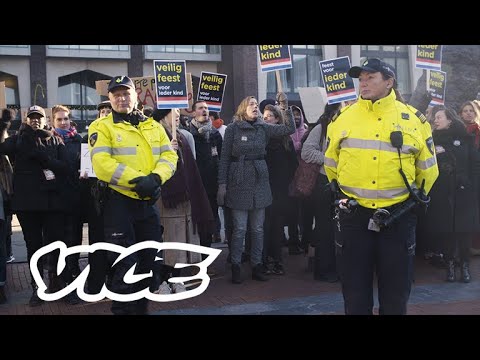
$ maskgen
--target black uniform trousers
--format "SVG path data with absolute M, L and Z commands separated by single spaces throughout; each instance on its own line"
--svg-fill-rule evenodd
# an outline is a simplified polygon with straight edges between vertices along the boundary
M 375 210 L 359 207 L 352 214 L 340 213 L 340 232 L 336 227 L 335 239 L 337 254 L 337 264 L 342 286 L 346 315 L 358 314 L 369 315 L 373 313 L 373 281 L 375 271 L 378 281 L 378 289 L 379 311 L 380 315 L 406 314 L 407 306 L 413 280 L 413 256 L 415 252 L 415 231 L 417 219 L 415 213 L 409 211 L 387 228 L 383 229 L 379 232 L 368 230 L 368 222 Z
M 161 237 L 160 221 L 157 207 L 147 201 L 133 199 L 109 189 L 108 198 L 105 203 L 104 212 L 104 233 L 106 242 L 126 247 L 145 241 L 160 241 Z M 150 288 L 153 278 L 149 277 L 132 284 L 125 283 L 123 279 L 126 272 L 136 265 L 134 274 L 147 274 L 152 271 L 157 251 L 156 249 L 143 249 L 128 256 L 110 268 L 107 284 L 109 290 L 117 294 L 129 294 Z M 111 313 L 122 315 L 131 314 L 147 314 L 148 299 L 143 298 L 135 301 L 126 302 L 112 301 Z M 120 254 L 113 252 L 108 252 L 108 261 L 111 266 Z

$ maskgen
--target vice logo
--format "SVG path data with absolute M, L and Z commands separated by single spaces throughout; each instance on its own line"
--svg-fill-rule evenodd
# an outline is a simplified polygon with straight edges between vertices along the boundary
M 103 242 L 90 245 L 81 245 L 68 248 L 62 241 L 56 241 L 40 249 L 34 253 L 30 261 L 30 268 L 34 279 L 38 287 L 37 294 L 42 300 L 49 301 L 59 300 L 76 289 L 78 297 L 87 302 L 93 302 L 108 298 L 115 301 L 125 302 L 138 300 L 142 298 L 146 298 L 152 301 L 163 302 L 170 302 L 194 297 L 203 293 L 207 288 L 210 282 L 210 278 L 207 274 L 207 269 L 219 255 L 221 250 L 186 243 L 146 241 L 133 245 L 127 248 L 117 245 Z M 208 255 L 206 259 L 198 263 L 192 264 L 177 263 L 174 268 L 183 268 L 196 265 L 199 269 L 198 273 L 189 277 L 174 277 L 169 279 L 170 282 L 175 283 L 197 280 L 201 280 L 201 284 L 194 289 L 179 293 L 167 294 L 154 294 L 147 288 L 132 294 L 118 294 L 108 290 L 105 283 L 98 294 L 87 294 L 84 290 L 85 284 L 90 271 L 90 265 L 87 265 L 77 278 L 66 287 L 56 293 L 45 293 L 47 287 L 38 270 L 37 263 L 41 257 L 58 249 L 60 252 L 56 272 L 60 275 L 66 266 L 66 257 L 73 254 L 85 252 L 89 253 L 100 250 L 105 250 L 119 254 L 112 266 L 133 253 L 144 249 L 171 250 L 179 250 L 195 252 Z M 139 274 L 135 274 L 136 263 L 131 268 L 124 274 L 123 281 L 127 284 L 132 284 L 153 276 L 153 272 Z M 155 261 L 163 259 L 156 256 Z

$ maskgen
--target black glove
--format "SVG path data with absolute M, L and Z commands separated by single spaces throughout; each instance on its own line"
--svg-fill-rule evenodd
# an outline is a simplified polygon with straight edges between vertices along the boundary
M 0 121 L 6 123 L 11 122 L 11 121 L 13 118 L 14 117 L 13 112 L 11 109 L 3 109 L 2 112 L 2 116 L 0 119 Z
M 146 176 L 141 176 L 133 179 L 129 181 L 129 184 L 136 184 L 133 190 L 138 194 L 140 198 L 153 197 L 158 197 L 160 189 L 161 181 L 160 176 L 156 174 L 152 173 Z

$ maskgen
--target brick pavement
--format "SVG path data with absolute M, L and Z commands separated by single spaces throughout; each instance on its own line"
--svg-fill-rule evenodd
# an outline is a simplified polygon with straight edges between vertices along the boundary
M 150 302 L 149 309 L 150 314 L 160 315 L 167 314 L 343 314 L 343 305 L 339 283 L 331 284 L 313 280 L 313 273 L 307 271 L 307 258 L 302 255 L 292 256 L 285 253 L 286 276 L 272 276 L 269 282 L 259 282 L 251 280 L 249 266 L 244 264 L 245 282 L 240 285 L 231 285 L 229 268 L 226 263 L 226 250 L 222 252 L 213 265 L 217 274 L 212 280 L 204 293 L 196 297 L 179 301 L 166 303 Z M 420 314 L 480 314 L 480 257 L 472 258 L 471 270 L 473 281 L 469 284 L 444 282 L 444 270 L 429 266 L 421 257 L 416 258 L 416 279 L 409 305 L 408 313 L 413 315 Z M 29 308 L 28 301 L 31 294 L 30 286 L 30 275 L 26 263 L 7 264 L 7 282 L 6 291 L 9 299 L 8 303 L 0 306 L 0 315 L 60 314 L 64 315 L 97 314 L 110 315 L 110 300 L 105 300 L 94 303 L 84 303 L 76 305 L 68 305 L 62 300 L 47 303 L 35 308 Z

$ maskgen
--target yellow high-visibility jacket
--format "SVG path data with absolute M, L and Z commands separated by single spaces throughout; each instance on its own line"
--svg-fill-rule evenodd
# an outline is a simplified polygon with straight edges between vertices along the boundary
M 401 164 L 411 188 L 419 188 L 425 178 L 425 192 L 429 192 L 439 174 L 430 126 L 420 114 L 415 108 L 397 101 L 393 90 L 389 95 L 373 103 L 369 100 L 360 99 L 354 104 L 345 109 L 327 128 L 327 147 L 325 155 L 324 167 L 329 180 L 337 179 L 342 192 L 358 201 L 361 206 L 374 209 L 391 206 L 409 198 L 409 192 L 399 172 Z M 403 136 L 403 145 L 400 152 L 401 162 L 396 148 L 391 145 L 390 134 L 394 131 L 401 131 Z
M 154 173 L 160 175 L 162 185 L 172 177 L 176 169 L 178 156 L 171 146 L 170 141 L 163 127 L 151 117 L 141 122 L 136 127 L 125 121 L 114 122 L 112 113 L 107 116 L 96 120 L 89 126 L 88 132 L 89 146 L 93 169 L 99 179 L 108 183 L 109 187 L 131 198 L 139 199 L 138 194 L 132 190 L 135 184 L 129 184 L 130 180 L 140 176 L 144 176 Z

